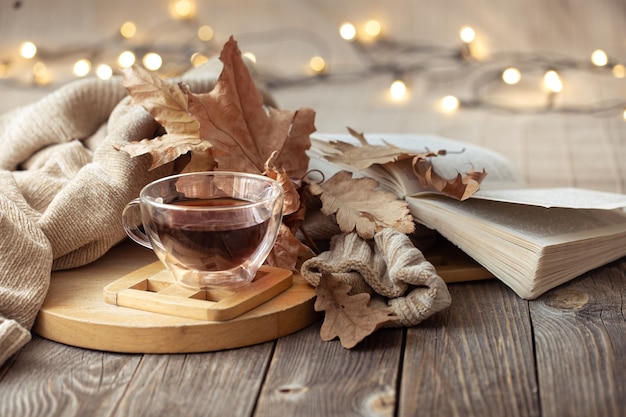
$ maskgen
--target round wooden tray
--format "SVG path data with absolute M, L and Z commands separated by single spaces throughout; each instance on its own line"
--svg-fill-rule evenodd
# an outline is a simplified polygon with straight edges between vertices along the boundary
M 320 317 L 313 309 L 315 291 L 300 275 L 294 275 L 291 287 L 263 304 L 233 319 L 222 321 L 211 321 L 180 317 L 115 305 L 105 302 L 102 290 L 109 284 L 154 262 L 156 258 L 152 252 L 130 242 L 125 242 L 113 248 L 102 258 L 93 263 L 81 268 L 53 273 L 49 291 L 34 326 L 33 330 L 44 338 L 77 347 L 107 351 L 133 353 L 181 353 L 213 351 L 247 346 L 268 341 L 290 334 L 310 325 Z

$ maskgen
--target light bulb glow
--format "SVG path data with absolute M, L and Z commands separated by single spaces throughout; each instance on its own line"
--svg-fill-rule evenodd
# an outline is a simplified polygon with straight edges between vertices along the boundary
M 623 114 L 623 118 L 626 122 L 626 109 L 624 109 Z
M 127 68 L 131 66 L 136 62 L 136 58 L 135 54 L 131 51 L 124 51 L 119 55 L 117 60 L 118 64 L 121 68 Z
M 246 52 L 241 55 L 245 58 L 246 58 L 253 63 L 256 63 L 257 61 L 257 59 L 255 55 L 251 52 Z
M 544 85 L 550 92 L 557 93 L 563 90 L 563 85 L 561 80 L 557 72 L 553 70 L 550 70 L 545 73 L 544 78 Z
M 74 64 L 73 68 L 73 72 L 75 76 L 79 77 L 83 77 L 87 75 L 90 71 L 91 69 L 91 64 L 89 60 L 85 59 L 80 59 Z
M 37 48 L 35 44 L 29 41 L 28 41 L 21 43 L 20 50 L 20 54 L 23 58 L 30 59 L 34 58 L 37 52 Z
M 98 78 L 103 80 L 107 80 L 111 78 L 113 74 L 113 70 L 110 66 L 105 64 L 102 64 L 98 66 L 96 70 L 96 74 Z
M 319 74 L 326 72 L 327 66 L 325 60 L 320 56 L 315 56 L 311 58 L 309 62 L 309 66 L 314 73 Z
M 507 84 L 512 85 L 519 83 L 521 79 L 521 72 L 516 68 L 510 67 L 512 68 L 508 68 L 503 71 L 502 76 L 503 81 Z
M 468 26 L 463 26 L 465 27 L 462 27 L 459 34 L 461 39 L 464 43 L 470 43 L 475 40 L 475 36 L 476 36 L 475 32 L 472 28 Z
M 176 0 L 172 5 L 170 10 L 170 14 L 175 18 L 183 19 L 187 19 L 192 18 L 195 14 L 195 4 L 190 0 Z
M 213 40 L 214 32 L 213 28 L 207 25 L 203 25 L 198 29 L 197 33 L 198 39 L 205 42 L 210 41 L 212 38 Z
M 34 82 L 39 85 L 44 85 L 48 84 L 52 82 L 52 75 L 51 73 L 43 62 L 37 62 L 33 67 Z
M 601 50 L 602 49 L 597 49 L 592 52 L 591 57 L 591 61 L 594 65 L 599 66 L 604 66 L 608 64 L 608 57 L 605 51 Z
M 3 79 L 8 77 L 10 65 L 9 62 L 0 62 L 0 79 Z
M 128 39 L 134 37 L 136 34 L 137 29 L 135 24 L 131 21 L 127 21 L 121 26 L 120 31 L 121 36 Z
M 613 67 L 612 72 L 614 77 L 617 78 L 625 78 L 626 76 L 626 67 L 622 64 L 617 64 Z
M 349 41 L 353 40 L 356 36 L 356 29 L 354 25 L 352 23 L 346 22 L 341 25 L 339 31 L 340 36 L 341 36 L 344 40 Z
M 152 52 L 150 52 L 145 55 L 142 60 L 143 64 L 146 69 L 154 71 L 159 69 L 162 65 L 162 60 L 161 56 L 156 53 Z
M 394 80 L 389 89 L 391 97 L 395 100 L 399 100 L 404 99 L 407 93 L 407 88 L 405 83 L 401 80 Z
M 382 27 L 379 21 L 373 19 L 366 22 L 366 23 L 364 27 L 365 34 L 370 37 L 374 38 L 378 37 L 381 33 L 382 29 Z
M 202 53 L 196 52 L 191 56 L 191 60 L 192 66 L 196 68 L 200 66 L 208 61 L 208 57 Z
M 448 113 L 452 113 L 456 111 L 460 108 L 460 101 L 457 97 L 450 95 L 444 97 L 441 101 L 441 108 L 444 112 Z

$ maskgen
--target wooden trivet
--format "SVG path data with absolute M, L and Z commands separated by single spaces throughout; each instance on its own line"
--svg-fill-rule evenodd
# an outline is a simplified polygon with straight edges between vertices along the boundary
M 292 287 L 292 272 L 288 270 L 266 266 L 262 266 L 251 283 L 236 289 L 214 289 L 202 290 L 189 288 L 177 284 L 169 271 L 164 268 L 161 262 L 154 262 L 105 286 L 103 291 L 105 301 L 110 304 L 158 313 L 201 320 L 218 321 L 230 320 L 262 304 L 286 290 Z
M 314 311 L 315 290 L 297 273 L 293 273 L 291 287 L 245 313 L 228 320 L 202 320 L 123 307 L 105 302 L 103 298 L 103 288 L 123 277 L 131 276 L 142 270 L 148 273 L 143 279 L 154 275 L 160 271 L 142 269 L 148 267 L 161 268 L 153 252 L 129 241 L 125 241 L 97 261 L 80 268 L 53 272 L 48 293 L 33 328 L 36 333 L 48 339 L 77 347 L 107 351 L 133 353 L 183 353 L 212 351 L 242 347 L 269 341 L 288 335 L 306 327 L 320 318 L 320 313 Z

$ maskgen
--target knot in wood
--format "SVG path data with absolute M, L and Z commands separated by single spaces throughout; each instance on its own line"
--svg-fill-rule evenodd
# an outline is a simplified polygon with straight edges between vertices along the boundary
M 286 395 L 295 395 L 304 393 L 308 391 L 308 387 L 307 386 L 297 385 L 286 385 L 278 388 L 278 392 L 281 394 Z
M 582 308 L 589 302 L 589 297 L 587 293 L 583 291 L 571 289 L 558 289 L 547 295 L 545 302 L 546 305 L 556 309 L 567 310 L 577 310 Z

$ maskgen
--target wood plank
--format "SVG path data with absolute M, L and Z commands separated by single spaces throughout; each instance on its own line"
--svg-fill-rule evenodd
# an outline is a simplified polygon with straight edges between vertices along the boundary
M 165 416 L 169 415 L 202 416 L 210 415 L 239 416 L 251 415 L 271 356 L 274 341 L 248 348 L 202 354 L 156 355 L 139 355 L 119 354 L 80 349 L 52 342 L 36 336 L 30 344 L 3 368 L 0 393 L 0 415 L 4 417 L 55 416 Z
M 274 342 L 269 342 L 247 348 L 199 354 L 173 355 L 145 355 L 116 410 L 115 416 L 251 416 L 270 360 Z
M 316 324 L 293 335 L 279 339 L 257 406 L 255 417 L 296 416 L 394 416 L 396 392 L 403 334 L 402 329 L 382 329 L 367 338 L 352 350 L 343 349 L 338 340 L 322 342 L 319 335 L 320 324 Z
M 448 285 L 453 300 L 451 307 L 408 331 L 402 371 L 402 384 L 399 403 L 399 416 L 437 415 L 446 416 L 540 416 L 540 411 L 534 369 L 532 334 L 528 313 L 527 302 L 519 298 L 498 280 Z
M 0 416 L 8 416 L 109 416 L 114 413 L 120 400 L 126 393 L 127 388 L 139 366 L 142 356 L 136 355 L 113 354 L 74 348 L 36 337 L 11 361 L 5 365 L 4 375 L 0 381 Z
M 609 266 L 589 273 L 544 295 L 531 304 L 530 311 L 534 329 L 542 415 L 546 417 L 589 416 L 595 415 L 608 416 L 623 416 L 626 410 L 626 259 Z

